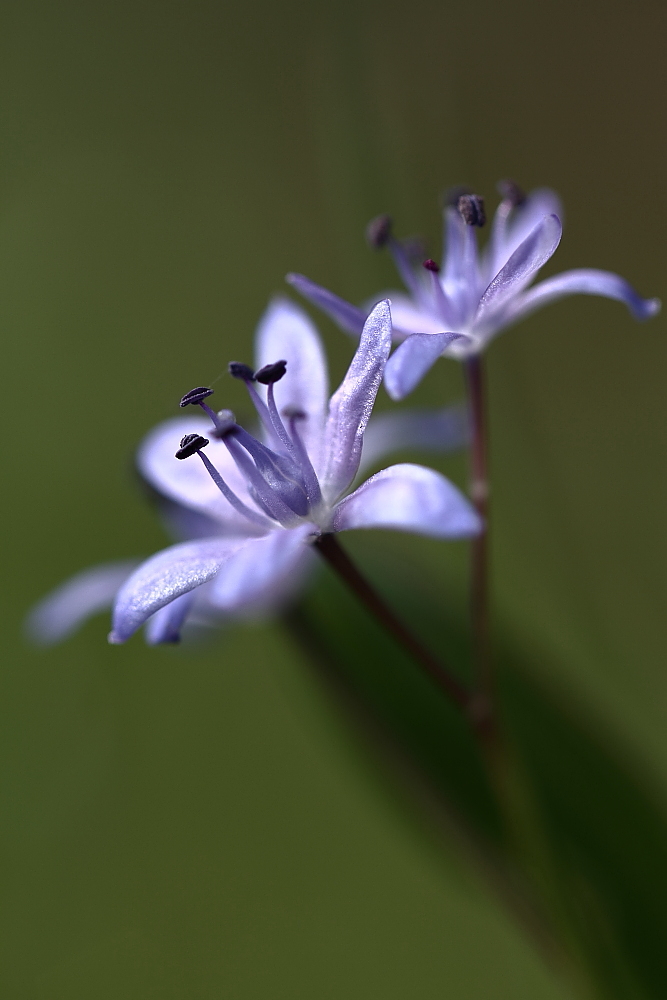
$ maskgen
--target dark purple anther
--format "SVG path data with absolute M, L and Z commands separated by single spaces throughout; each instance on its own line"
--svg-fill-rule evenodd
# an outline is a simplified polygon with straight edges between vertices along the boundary
M 175 457 L 180 460 L 190 457 L 198 452 L 203 448 L 209 444 L 209 440 L 198 434 L 193 433 L 184 436 L 181 440 L 179 450 L 175 453 Z
M 483 197 L 473 194 L 468 195 L 463 195 L 459 198 L 457 206 L 459 212 L 467 225 L 481 227 L 485 224 L 486 218 Z
M 270 385 L 280 380 L 285 375 L 287 362 L 283 359 L 278 361 L 264 366 L 256 372 L 254 376 L 256 381 L 265 385 Z
M 184 407 L 188 405 L 193 405 L 200 404 L 205 399 L 213 394 L 213 390 L 207 387 L 198 387 L 191 390 L 182 397 L 180 401 L 180 407 Z
M 238 362 L 229 362 L 228 369 L 230 375 L 235 378 L 240 379 L 246 382 L 252 382 L 256 379 L 252 368 L 244 363 Z
M 504 201 L 509 203 L 513 207 L 517 207 L 523 204 L 526 200 L 526 196 L 520 187 L 512 179 L 506 179 L 498 182 L 497 189 Z
M 370 221 L 366 228 L 366 239 L 370 246 L 375 249 L 379 249 L 385 246 L 391 237 L 392 225 L 392 220 L 389 215 L 383 214 Z
M 440 270 L 440 266 L 434 259 L 428 259 L 423 262 L 423 267 L 429 271 L 437 274 Z

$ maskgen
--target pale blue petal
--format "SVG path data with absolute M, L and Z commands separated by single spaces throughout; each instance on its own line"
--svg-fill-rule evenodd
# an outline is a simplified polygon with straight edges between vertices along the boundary
M 415 334 L 406 338 L 393 353 L 386 364 L 384 378 L 385 387 L 390 397 L 397 402 L 413 391 L 447 346 L 455 340 L 460 339 L 460 335 L 449 332 L 429 334 Z
M 362 473 L 391 453 L 409 449 L 424 450 L 440 453 L 447 453 L 461 449 L 469 444 L 470 430 L 466 409 L 462 406 L 453 406 L 437 410 L 412 410 L 394 411 L 372 416 L 365 432 L 360 469 Z
M 291 273 L 286 276 L 286 281 L 290 284 L 308 300 L 326 313 L 344 332 L 360 336 L 366 317 L 365 312 L 300 274 Z
M 227 534 L 220 522 L 198 512 L 177 503 L 162 496 L 156 496 L 158 512 L 169 535 L 175 541 L 185 541 L 212 537 L 216 535 L 223 535 Z
M 594 269 L 575 269 L 555 276 L 540 283 L 521 296 L 512 304 L 508 313 L 508 321 L 513 322 L 523 318 L 544 305 L 569 295 L 578 294 L 598 295 L 623 302 L 636 319 L 645 320 L 660 312 L 661 304 L 659 299 L 643 299 L 626 280 L 613 273 Z
M 523 204 L 512 210 L 503 221 L 504 207 L 499 208 L 494 224 L 491 241 L 493 245 L 494 269 L 490 279 L 502 268 L 512 254 L 544 218 L 551 215 L 557 216 L 562 222 L 563 212 L 561 200 L 553 190 L 542 188 L 530 192 Z
M 257 534 L 259 529 L 255 528 L 250 521 L 229 504 L 210 477 L 198 456 L 179 461 L 175 457 L 181 438 L 187 434 L 196 433 L 210 439 L 205 453 L 231 489 L 251 510 L 256 507 L 249 495 L 246 482 L 223 443 L 210 437 L 211 422 L 202 415 L 175 418 L 161 423 L 146 436 L 137 451 L 137 463 L 139 471 L 149 484 L 165 497 L 215 520 L 221 532 L 228 534 Z
M 452 326 L 462 326 L 469 318 L 474 309 L 482 290 L 477 247 L 476 227 L 467 225 L 456 208 L 448 207 L 445 211 L 445 244 L 446 250 L 441 281 L 447 300 L 447 312 Z
M 295 587 L 300 583 L 312 557 L 312 546 L 308 543 L 317 530 L 310 524 L 303 524 L 291 529 L 278 528 L 263 538 L 250 540 L 229 559 L 219 573 L 207 594 L 208 601 L 218 609 L 237 614 L 251 613 L 277 606 L 291 595 Z
M 394 339 L 401 339 L 412 334 L 419 333 L 431 334 L 440 333 L 443 328 L 443 321 L 434 310 L 430 311 L 418 305 L 410 298 L 402 293 L 387 292 L 390 301 Z
M 444 539 L 453 539 L 473 536 L 481 530 L 482 522 L 472 505 L 457 488 L 442 475 L 426 467 L 410 464 L 399 464 L 388 468 L 371 477 L 352 494 L 339 503 L 334 514 L 333 527 L 335 531 L 365 528 L 386 528 L 406 531 Z
M 221 567 L 245 540 L 215 538 L 180 544 L 161 551 L 139 566 L 122 587 L 116 598 L 113 615 L 113 628 L 108 640 L 113 643 L 121 643 L 128 639 L 150 616 L 183 594 L 188 593 L 214 577 Z
M 180 639 L 180 632 L 194 600 L 195 590 L 182 595 L 160 609 L 147 621 L 145 629 L 146 642 L 151 645 L 178 643 Z
M 331 398 L 326 431 L 326 459 L 322 482 L 323 489 L 328 499 L 333 500 L 352 482 L 359 466 L 364 434 L 382 378 L 391 343 L 392 330 L 390 309 L 388 299 L 377 304 L 365 323 L 358 347 L 346 375 L 338 389 Z
M 61 642 L 75 632 L 89 617 L 111 607 L 116 594 L 138 564 L 138 560 L 110 562 L 84 571 L 62 584 L 43 599 L 30 613 L 26 621 L 27 634 L 34 642 L 45 645 Z
M 280 360 L 287 360 L 287 373 L 274 387 L 276 404 L 281 414 L 285 409 L 298 410 L 305 414 L 306 419 L 299 422 L 299 431 L 309 453 L 315 455 L 319 449 L 329 394 L 327 365 L 320 337 L 314 325 L 304 310 L 287 299 L 280 298 L 272 302 L 259 323 L 256 336 L 256 369 Z
M 559 244 L 562 234 L 562 227 L 559 219 L 555 215 L 545 217 L 517 248 L 504 266 L 491 282 L 481 298 L 475 319 L 476 325 L 483 325 L 489 321 L 492 314 L 498 312 L 511 298 L 519 293 L 532 279 L 537 272 L 551 257 Z

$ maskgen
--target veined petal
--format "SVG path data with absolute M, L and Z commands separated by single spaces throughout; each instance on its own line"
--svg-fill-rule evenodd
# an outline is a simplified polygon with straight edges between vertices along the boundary
M 252 612 L 262 608 L 275 606 L 290 596 L 294 588 L 300 582 L 312 556 L 312 548 L 308 543 L 308 538 L 316 533 L 313 525 L 306 523 L 292 529 L 279 528 L 262 538 L 250 540 L 228 560 L 213 583 L 207 596 L 211 604 L 220 609 L 234 613 Z
M 334 513 L 333 526 L 334 531 L 364 528 L 386 528 L 407 531 L 439 538 L 463 538 L 478 534 L 482 526 L 481 519 L 471 504 L 458 489 L 443 476 L 433 470 L 415 464 L 398 464 L 390 467 L 371 477 L 353 493 L 338 504 Z
M 194 433 L 209 437 L 212 425 L 205 417 L 179 417 L 161 423 L 148 434 L 141 444 L 137 453 L 137 463 L 140 473 L 152 487 L 169 499 L 215 519 L 225 534 L 258 534 L 257 530 L 248 519 L 236 511 L 222 495 L 197 456 L 184 460 L 175 459 L 175 453 L 183 435 Z M 255 505 L 249 496 L 245 480 L 239 472 L 225 445 L 211 437 L 206 450 L 206 455 L 236 495 L 251 508 L 255 510 Z
M 146 642 L 150 645 L 173 643 L 179 642 L 181 629 L 193 604 L 195 592 L 191 591 L 182 595 L 160 609 L 147 621 L 145 631 Z
M 388 299 L 376 304 L 364 325 L 359 344 L 346 375 L 341 384 L 331 399 L 326 430 L 326 462 L 322 479 L 323 488 L 329 501 L 336 498 L 353 480 L 359 466 L 364 432 L 369 419 L 382 378 L 391 343 L 392 330 L 390 309 Z
M 559 219 L 554 215 L 549 215 L 540 222 L 512 254 L 507 262 L 493 279 L 481 298 L 475 319 L 475 324 L 484 324 L 491 314 L 502 308 L 511 298 L 519 293 L 554 253 L 561 239 L 562 227 Z
M 111 607 L 116 594 L 138 564 L 138 559 L 106 563 L 83 571 L 62 584 L 43 599 L 32 609 L 26 621 L 26 629 L 29 637 L 35 642 L 45 645 L 61 642 L 72 634 L 91 616 Z
M 455 340 L 464 338 L 457 333 L 446 332 L 429 334 L 414 334 L 406 338 L 393 353 L 386 363 L 384 377 L 385 387 L 390 397 L 397 402 L 413 391 L 447 346 Z
M 540 307 L 563 297 L 575 294 L 597 295 L 621 301 L 625 304 L 635 319 L 644 320 L 656 315 L 660 311 L 661 305 L 659 298 L 643 299 L 626 280 L 613 273 L 594 269 L 577 269 L 562 273 L 539 283 L 518 298 L 512 305 L 508 313 L 508 322 L 514 322 L 523 318 Z
M 414 410 L 392 411 L 371 417 L 365 433 L 360 468 L 360 473 L 369 468 L 387 455 L 400 450 L 412 449 L 446 453 L 460 449 L 468 444 L 470 435 L 469 421 L 464 406 L 453 406 L 437 410 Z
M 320 337 L 314 325 L 304 310 L 287 299 L 280 298 L 273 301 L 264 314 L 258 326 L 256 337 L 256 365 L 257 369 L 281 359 L 287 360 L 287 373 L 274 387 L 276 404 L 280 413 L 287 408 L 303 412 L 307 418 L 299 424 L 299 431 L 309 452 L 317 453 L 322 435 L 329 392 L 327 365 Z
M 160 609 L 182 595 L 188 593 L 214 577 L 221 567 L 245 540 L 215 538 L 179 544 L 158 553 L 140 565 L 124 584 L 117 595 L 113 615 L 113 629 L 109 637 L 111 643 L 121 643 L 128 639 L 148 618 Z
M 387 292 L 390 302 L 393 328 L 395 340 L 416 333 L 434 334 L 442 331 L 443 323 L 434 312 L 424 309 L 415 304 L 414 300 L 402 293 Z
M 361 334 L 366 316 L 365 312 L 302 275 L 290 272 L 286 277 L 286 281 L 308 300 L 329 315 L 338 326 L 345 332 L 357 336 Z

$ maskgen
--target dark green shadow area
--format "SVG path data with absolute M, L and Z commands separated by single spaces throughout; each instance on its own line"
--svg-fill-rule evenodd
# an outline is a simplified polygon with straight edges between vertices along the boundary
M 537 912 L 550 913 L 549 926 L 603 997 L 663 998 L 667 972 L 664 942 L 667 929 L 667 820 L 660 794 L 640 774 L 640 767 L 610 734 L 561 693 L 542 684 L 507 636 L 496 649 L 502 718 L 525 788 L 529 789 L 541 843 L 525 843 L 518 859 L 507 842 L 474 739 L 457 711 L 353 603 L 337 580 L 328 573 L 302 606 L 287 619 L 309 645 L 331 687 L 339 692 L 345 712 L 355 708 L 356 719 L 376 749 L 388 745 L 425 779 L 433 793 L 488 858 L 491 870 L 498 860 L 511 882 L 515 859 L 522 873 L 519 891 L 537 903 Z M 387 547 L 363 545 L 369 574 L 383 594 L 412 626 L 465 677 L 470 646 L 458 615 L 447 616 L 434 586 L 417 563 L 396 562 Z M 546 871 L 534 869 L 546 857 Z M 539 927 L 528 927 L 539 937 Z

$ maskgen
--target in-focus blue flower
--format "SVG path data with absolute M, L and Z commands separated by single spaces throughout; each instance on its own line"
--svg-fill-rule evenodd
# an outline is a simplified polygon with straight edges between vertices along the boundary
M 457 412 L 386 414 L 368 423 L 390 349 L 392 327 L 388 301 L 379 302 L 363 325 L 360 343 L 345 378 L 329 402 L 325 359 L 317 331 L 303 311 L 284 299 L 273 303 L 258 328 L 256 370 L 232 363 L 230 373 L 244 380 L 261 420 L 262 433 L 256 438 L 239 426 L 230 411 L 215 412 L 206 404 L 210 389 L 194 389 L 183 398 L 182 405 L 200 405 L 208 416 L 181 417 L 158 426 L 142 444 L 137 458 L 141 474 L 162 499 L 171 525 L 186 540 L 159 553 L 137 566 L 115 563 L 80 574 L 42 602 L 31 615 L 30 631 L 40 641 L 55 641 L 65 636 L 90 614 L 114 600 L 112 643 L 124 642 L 144 623 L 149 644 L 177 641 L 185 620 L 204 623 L 275 608 L 299 586 L 313 559 L 312 542 L 322 533 L 374 527 L 403 530 L 445 539 L 469 537 L 480 531 L 481 520 L 465 497 L 441 474 L 417 464 L 398 464 L 382 470 L 348 494 L 364 457 L 367 466 L 391 449 L 415 445 L 430 447 L 461 441 L 462 429 Z
M 661 307 L 658 299 L 643 300 L 621 276 L 595 269 L 572 269 L 529 288 L 534 277 L 555 252 L 562 234 L 560 202 L 554 192 L 541 188 L 525 197 L 511 181 L 499 185 L 503 198 L 495 214 L 488 243 L 480 254 L 475 230 L 485 223 L 484 202 L 477 195 L 459 194 L 444 210 L 445 242 L 442 267 L 432 260 L 422 262 L 408 244 L 394 239 L 388 216 L 373 220 L 368 229 L 369 242 L 375 247 L 388 246 L 409 294 L 390 292 L 395 338 L 403 342 L 387 362 L 384 385 L 393 399 L 401 399 L 412 391 L 440 355 L 464 360 L 481 352 L 495 335 L 549 302 L 577 293 L 598 295 L 623 301 L 636 319 L 643 320 L 655 315 Z M 326 311 L 344 331 L 359 336 L 369 309 L 352 305 L 300 274 L 289 274 L 286 279 L 311 302 Z

